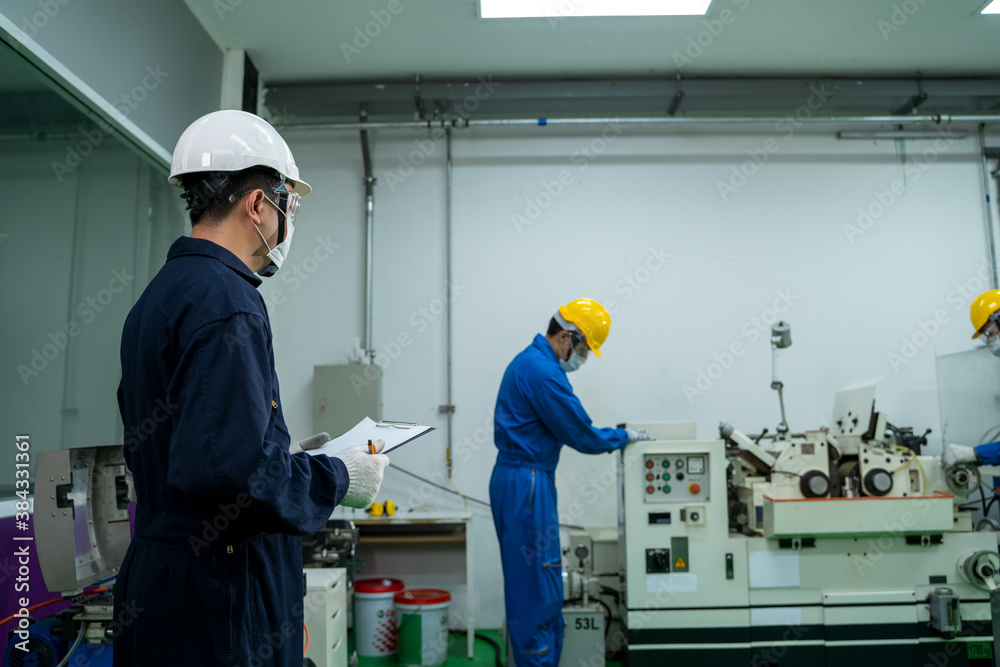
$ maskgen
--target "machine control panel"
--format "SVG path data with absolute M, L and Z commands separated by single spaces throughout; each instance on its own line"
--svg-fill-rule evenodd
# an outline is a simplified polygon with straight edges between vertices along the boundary
M 645 503 L 672 502 L 686 502 L 709 499 L 709 486 L 708 455 L 703 453 L 695 454 L 648 454 L 644 455 L 642 471 L 643 497 Z

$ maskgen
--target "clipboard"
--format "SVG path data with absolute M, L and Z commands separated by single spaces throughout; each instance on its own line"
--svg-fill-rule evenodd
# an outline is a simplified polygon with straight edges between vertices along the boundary
M 351 446 L 365 445 L 369 440 L 383 440 L 385 445 L 381 453 L 388 453 L 403 446 L 432 431 L 436 428 L 411 422 L 384 420 L 377 422 L 367 417 L 346 433 L 329 441 L 321 447 L 306 452 L 310 455 L 334 455 Z

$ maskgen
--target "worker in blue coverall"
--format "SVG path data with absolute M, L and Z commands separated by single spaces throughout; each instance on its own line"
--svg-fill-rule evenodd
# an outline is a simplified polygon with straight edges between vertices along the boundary
M 287 258 L 300 197 L 312 189 L 300 178 L 290 150 L 274 129 L 261 118 L 239 111 L 219 111 L 198 119 L 182 135 L 173 154 L 170 182 L 184 187 L 193 233 L 174 242 L 163 265 L 127 316 L 121 343 L 122 378 L 117 397 L 125 429 L 124 458 L 133 475 L 137 500 L 134 537 L 123 561 L 114 590 L 115 615 L 114 660 L 115 667 L 303 665 L 303 597 L 301 536 L 324 528 L 336 504 L 365 508 L 375 497 L 389 458 L 359 445 L 332 456 L 303 454 L 330 439 L 324 432 L 291 446 L 274 365 L 271 328 L 257 275 L 272 276 Z
M 974 330 L 973 339 L 982 339 L 986 346 L 990 348 L 995 356 L 1000 356 L 1000 290 L 990 290 L 980 295 L 971 304 L 971 318 Z M 942 459 L 943 466 L 947 469 L 962 463 L 969 463 L 977 465 L 1000 465 L 1000 442 L 993 442 L 972 447 L 956 444 L 950 444 L 945 448 Z
M 507 623 L 515 663 L 518 667 L 555 666 L 559 663 L 564 625 L 561 612 L 563 591 L 555 474 L 562 444 L 588 454 L 610 453 L 634 441 L 651 439 L 642 429 L 595 428 L 568 381 L 567 374 L 581 367 L 591 352 L 602 357 L 600 349 L 609 334 L 610 316 L 598 301 L 579 299 L 557 309 L 545 336 L 540 335 L 508 365 L 501 384 L 495 410 L 495 443 L 499 451 L 490 484 L 491 505 L 501 552 Z

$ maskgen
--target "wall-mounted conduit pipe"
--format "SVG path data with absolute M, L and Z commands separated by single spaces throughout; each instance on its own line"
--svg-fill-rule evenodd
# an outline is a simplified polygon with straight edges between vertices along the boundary
M 367 112 L 363 109 L 360 113 L 361 122 L 356 125 L 360 128 L 360 135 L 364 174 L 366 233 L 366 267 L 365 290 L 365 339 L 364 349 L 365 363 L 370 363 L 374 358 L 373 329 L 372 325 L 373 311 L 373 243 L 374 189 L 376 181 L 372 174 L 371 155 L 367 125 Z
M 453 197 L 452 164 L 452 136 L 451 129 L 446 129 L 446 288 L 449 296 L 446 302 L 446 404 L 439 409 L 446 414 L 446 456 L 448 479 L 452 478 L 453 464 L 452 454 L 453 420 L 455 409 L 453 401 L 453 381 L 452 308 L 452 201 Z
M 996 249 L 992 210 L 993 204 L 991 200 L 991 186 L 989 176 L 989 170 L 984 125 L 979 125 L 979 138 L 982 162 L 981 166 L 986 210 L 986 221 L 991 263 L 992 287 L 996 289 L 1000 288 L 998 284 Z

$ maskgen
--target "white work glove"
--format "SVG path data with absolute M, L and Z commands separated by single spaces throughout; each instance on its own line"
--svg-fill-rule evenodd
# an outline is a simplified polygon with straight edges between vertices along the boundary
M 652 441 L 654 438 L 644 429 L 625 428 L 628 439 L 627 443 L 630 444 L 637 441 Z
M 947 470 L 959 464 L 966 463 L 978 464 L 979 460 L 974 448 L 972 447 L 955 444 L 948 444 L 945 449 L 942 458 L 942 466 Z
M 383 478 L 384 470 L 389 464 L 389 457 L 384 454 L 369 454 L 367 444 L 346 449 L 333 456 L 342 460 L 346 467 L 349 479 L 348 491 L 340 503 L 343 506 L 361 509 L 370 505 L 374 500 L 379 490 Z
M 295 454 L 319 448 L 331 439 L 328 433 L 322 432 L 303 440 L 291 444 L 289 448 L 289 452 L 294 455 Z

